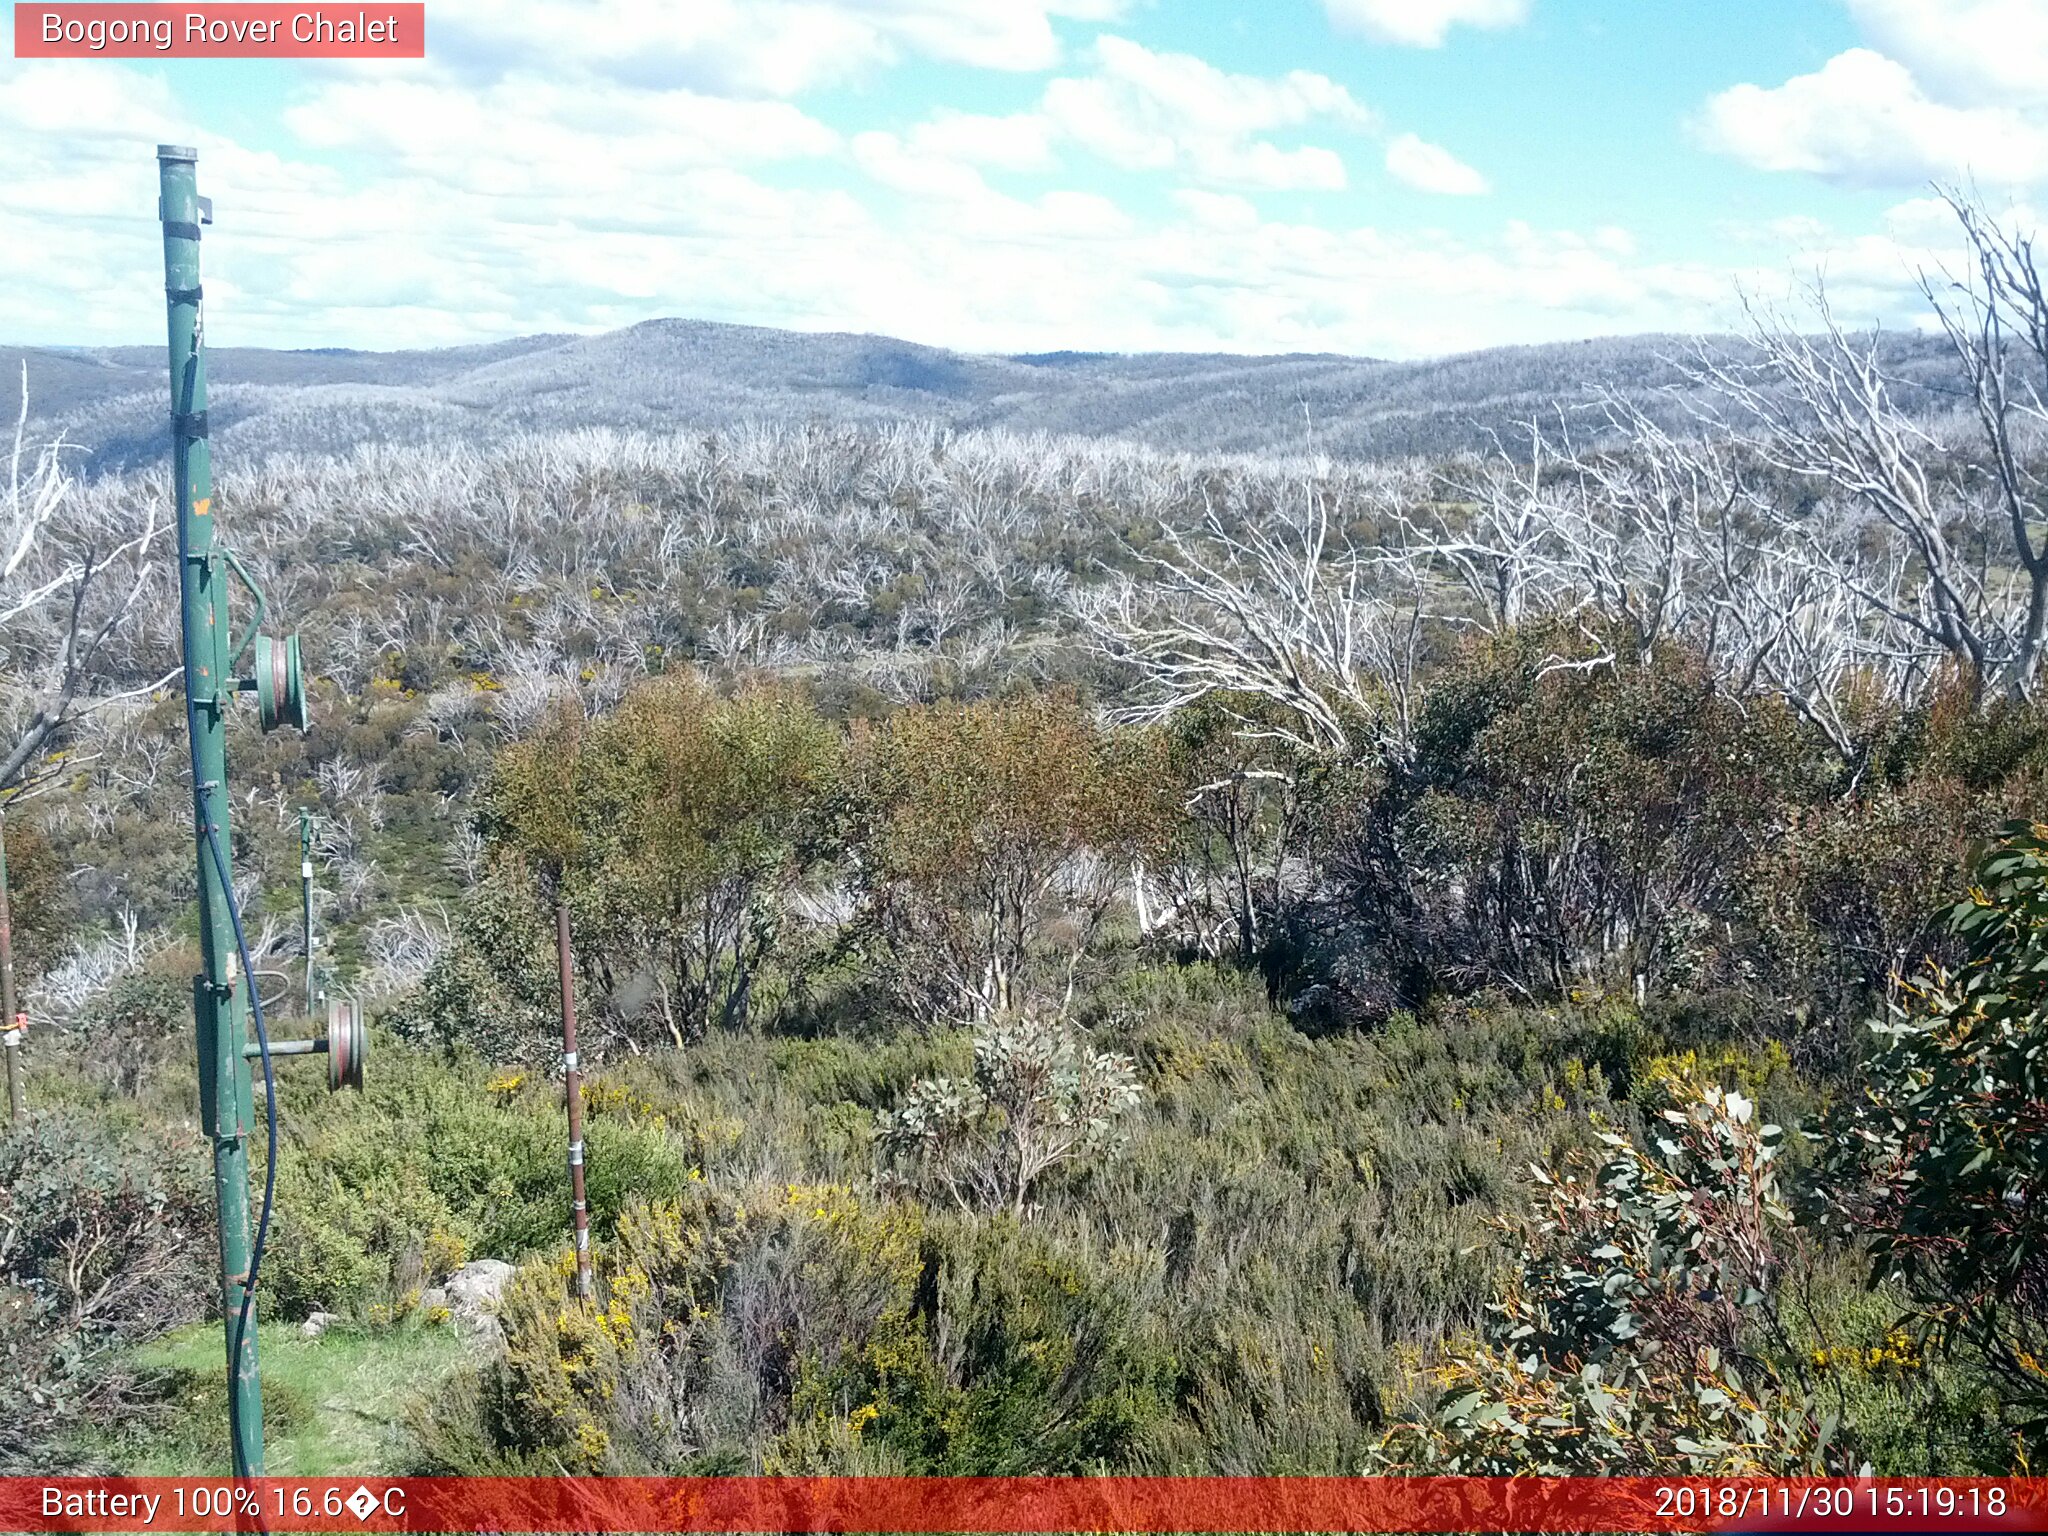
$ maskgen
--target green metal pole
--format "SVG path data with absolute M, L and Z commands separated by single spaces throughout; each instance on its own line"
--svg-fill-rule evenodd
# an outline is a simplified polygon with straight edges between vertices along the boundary
M 257 1476 L 263 1469 L 262 1411 L 253 1317 L 235 1359 L 237 1329 L 250 1262 L 249 1134 L 253 1119 L 251 1077 L 244 1050 L 246 999 L 236 965 L 227 891 L 208 851 L 208 825 L 224 850 L 230 846 L 224 741 L 226 711 L 237 686 L 229 674 L 228 568 L 215 544 L 200 281 L 201 201 L 196 192 L 196 150 L 160 145 L 160 220 L 163 226 L 172 411 L 173 469 L 177 509 L 184 673 L 195 787 L 195 832 L 204 973 L 194 979 L 194 997 L 202 1118 L 213 1145 L 221 1262 L 221 1301 L 227 1344 L 231 1426 L 236 1476 Z
M 0 808 L 0 1041 L 4 1041 L 5 1061 L 11 1124 L 18 1127 L 26 1116 L 25 1091 L 20 1060 L 21 1034 L 18 1024 L 12 952 L 11 916 L 5 846 L 5 810 Z

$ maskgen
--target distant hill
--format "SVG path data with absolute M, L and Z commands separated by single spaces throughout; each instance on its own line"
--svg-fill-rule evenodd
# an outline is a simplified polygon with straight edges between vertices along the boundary
M 340 452 L 360 442 L 484 438 L 523 429 L 602 425 L 658 430 L 720 426 L 749 419 L 935 420 L 954 425 L 1120 438 L 1172 449 L 1233 452 L 1304 446 L 1347 457 L 1394 457 L 1481 448 L 1520 421 L 1612 391 L 1653 404 L 1657 415 L 1681 417 L 1683 376 L 1671 361 L 1690 350 L 1688 338 L 1658 335 L 1490 350 L 1408 363 L 1331 355 L 1115 354 L 1070 351 L 1012 356 L 970 355 L 877 336 L 798 332 L 670 318 L 595 336 L 538 335 L 473 347 L 406 351 L 214 349 L 209 354 L 213 432 L 223 452 Z M 94 469 L 156 462 L 166 453 L 164 352 L 158 346 L 77 349 L 0 347 L 0 408 L 13 420 L 22 358 L 28 362 L 31 409 L 44 431 L 62 428 Z M 1929 379 L 1948 371 L 1946 348 L 1933 340 L 1904 335 L 1887 342 L 1908 374 Z

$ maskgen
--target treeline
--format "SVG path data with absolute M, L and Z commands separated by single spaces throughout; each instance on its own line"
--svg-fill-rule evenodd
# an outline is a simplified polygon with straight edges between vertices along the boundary
M 899 423 L 1116 440 L 1205 456 L 1310 449 L 1362 460 L 1480 454 L 1531 419 L 1621 394 L 1676 427 L 1701 400 L 1686 378 L 1691 338 L 1655 335 L 1483 350 L 1451 357 L 1398 362 L 1328 355 L 1277 356 L 1064 354 L 1018 358 L 963 355 L 879 337 L 796 334 L 699 322 L 654 321 L 603 336 L 526 338 L 447 351 L 274 353 L 222 348 L 211 353 L 220 454 L 225 464 L 281 455 L 345 457 L 368 444 L 481 448 L 518 432 L 549 434 L 599 425 L 625 431 L 729 431 L 747 424 L 794 426 L 822 420 L 880 428 Z M 95 473 L 156 464 L 165 452 L 160 349 L 135 347 L 78 355 L 0 347 L 0 419 L 14 419 L 18 370 L 27 364 L 34 413 L 78 447 Z M 1923 415 L 1947 410 L 1956 383 L 1954 361 L 1940 343 L 1907 333 L 1886 342 L 1887 366 L 1912 379 Z M 1741 346 L 1721 337 L 1716 347 L 1741 357 Z M 1602 435 L 1590 418 L 1581 437 Z
M 1875 767 L 1851 785 L 1825 739 L 1782 705 L 1733 699 L 1675 646 L 1632 668 L 1558 666 L 1572 635 L 1542 630 L 1468 644 L 1433 680 L 1415 720 L 1416 754 L 1406 763 L 1322 761 L 1253 728 L 1257 707 L 1224 696 L 1155 727 L 1109 725 L 1071 692 L 910 707 L 850 726 L 827 718 L 801 686 L 765 680 L 722 691 L 692 672 L 649 680 L 596 720 L 567 704 L 499 757 L 478 805 L 492 870 L 455 921 L 456 940 L 402 1014 L 420 1039 L 469 1042 L 500 1059 L 534 1059 L 556 1034 L 550 905 L 566 903 L 598 1050 L 682 1046 L 768 1016 L 904 1018 L 942 1027 L 1024 1010 L 1064 1014 L 1119 944 L 1252 966 L 1304 1026 L 1359 1027 L 1445 999 L 1489 992 L 1541 1001 L 1609 994 L 1758 1043 L 1777 1039 L 1813 1067 L 1839 1067 L 1862 1017 L 1941 944 L 1936 917 L 1978 840 L 2037 800 L 2048 772 L 2048 717 L 2030 705 L 2000 706 L 1987 718 L 1950 699 L 1895 715 Z

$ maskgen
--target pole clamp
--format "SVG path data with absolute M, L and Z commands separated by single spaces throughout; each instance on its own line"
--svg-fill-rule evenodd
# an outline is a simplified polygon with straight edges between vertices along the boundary
M 209 433 L 207 412 L 203 410 L 198 412 L 173 412 L 171 418 L 173 437 L 179 440 L 189 442 L 208 439 Z

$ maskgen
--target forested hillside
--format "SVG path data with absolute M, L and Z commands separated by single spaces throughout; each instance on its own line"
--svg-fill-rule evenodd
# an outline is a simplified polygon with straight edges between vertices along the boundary
M 2041 948 L 2048 935 L 2048 711 L 2038 686 L 2048 622 L 2041 446 L 2013 380 L 2045 360 L 1986 313 L 2048 315 L 2029 269 L 1992 260 L 1950 315 L 1951 410 L 1928 414 L 1913 352 L 1839 332 L 1765 331 L 1696 365 L 1677 418 L 1616 387 L 1572 430 L 1432 458 L 1194 451 L 920 421 L 552 431 L 263 456 L 222 434 L 214 516 L 303 639 L 313 677 L 310 731 L 232 730 L 233 854 L 259 980 L 281 1033 L 299 1033 L 298 814 L 312 811 L 325 985 L 368 1005 L 377 1048 L 360 1095 L 281 1065 L 276 1214 L 261 1284 L 273 1471 L 1312 1472 L 2012 1472 L 2042 1454 Z M 0 1465 L 192 1470 L 226 1463 L 209 1210 L 191 1061 L 192 849 L 161 471 L 79 477 L 29 443 L 9 499 L 7 820 L 32 1116 L 0 1141 Z M 554 935 L 571 930 L 597 1294 L 575 1295 Z M 542 362 L 579 389 L 553 344 L 514 347 L 439 384 L 496 415 Z M 1051 358 L 1083 400 L 1142 393 L 1143 363 Z M 494 1303 L 464 1300 L 480 1259 L 510 1268 Z
M 1654 336 L 1494 350 L 1411 363 L 1327 356 L 1049 354 L 1015 357 L 974 356 L 872 336 L 812 334 L 664 319 L 597 336 L 535 336 L 484 346 L 418 352 L 278 351 L 223 346 L 211 352 L 213 426 L 225 454 L 344 452 L 360 444 L 499 441 L 521 431 L 603 426 L 647 430 L 782 423 L 930 423 L 955 428 L 1115 438 L 1176 451 L 1237 453 L 1305 450 L 1376 459 L 1485 451 L 1515 437 L 1528 420 L 1565 414 L 1581 434 L 1601 434 L 1600 399 L 1617 394 L 1676 428 L 1709 399 L 1689 386 L 1686 364 L 1699 345 L 1688 337 Z M 155 462 L 162 454 L 163 379 L 160 348 L 0 351 L 0 411 L 18 408 L 18 367 L 28 364 L 32 403 L 46 432 L 61 430 L 80 448 L 86 468 L 117 469 Z M 1903 335 L 1882 344 L 1903 405 L 1919 414 L 1954 408 L 1954 355 L 1941 340 Z M 1740 355 L 1741 345 L 1722 339 L 1710 349 Z

